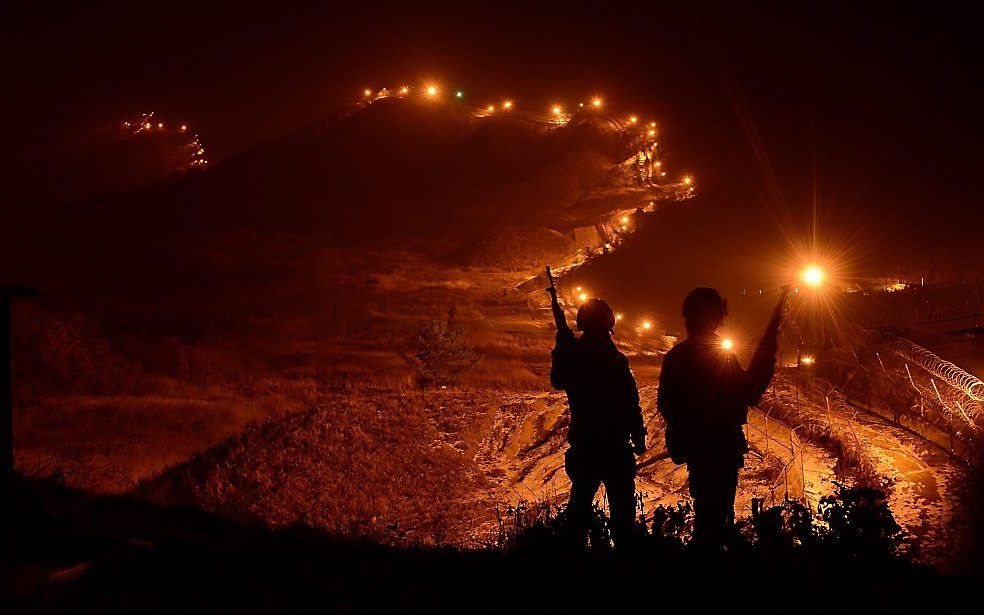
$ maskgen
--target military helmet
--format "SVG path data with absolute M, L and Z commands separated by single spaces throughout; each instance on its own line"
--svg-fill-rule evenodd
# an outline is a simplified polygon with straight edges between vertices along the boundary
M 686 297 L 683 305 L 682 314 L 688 327 L 696 327 L 718 326 L 727 314 L 727 303 L 714 288 L 700 287 L 691 291 Z
M 576 318 L 576 325 L 578 330 L 583 332 L 588 331 L 610 331 L 614 329 L 616 320 L 615 315 L 611 307 L 603 300 L 599 298 L 591 298 L 586 301 L 579 307 Z

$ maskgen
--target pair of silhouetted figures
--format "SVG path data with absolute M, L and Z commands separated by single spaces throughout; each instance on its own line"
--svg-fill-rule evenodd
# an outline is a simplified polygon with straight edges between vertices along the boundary
M 743 369 L 734 354 L 723 349 L 715 333 L 727 315 L 727 304 L 715 289 L 698 288 L 689 293 L 682 305 L 687 337 L 665 355 L 660 376 L 657 406 L 666 423 L 666 445 L 673 462 L 687 465 L 695 515 L 693 545 L 713 551 L 728 543 L 733 532 L 735 491 L 747 446 L 742 428 L 749 407 L 757 403 L 769 385 L 774 372 L 777 339 L 785 295 L 779 300 L 747 370 Z M 611 308 L 602 299 L 589 299 L 578 308 L 576 325 L 582 336 L 576 337 L 567 326 L 559 326 L 552 357 L 551 384 L 567 392 L 571 415 L 565 466 L 572 484 L 567 512 L 571 539 L 583 547 L 591 522 L 593 498 L 601 484 L 605 485 L 609 503 L 612 537 L 617 551 L 631 546 L 635 509 L 635 456 L 646 451 L 646 436 L 637 387 L 626 358 L 616 347 L 612 338 L 616 318 Z

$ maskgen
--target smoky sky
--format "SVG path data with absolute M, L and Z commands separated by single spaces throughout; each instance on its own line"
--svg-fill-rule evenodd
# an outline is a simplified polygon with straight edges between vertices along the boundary
M 764 219 L 834 232 L 860 228 L 896 252 L 902 239 L 928 245 L 974 245 L 979 212 L 982 87 L 979 79 L 980 44 L 970 15 L 926 6 L 826 4 L 821 8 L 745 3 L 725 10 L 682 3 L 460 3 L 456 4 L 334 3 L 82 3 L 69 7 L 22 2 L 5 7 L 3 52 L 7 84 L 3 128 L 10 145 L 4 152 L 4 185 L 23 192 L 34 168 L 94 124 L 114 122 L 150 110 L 193 125 L 204 137 L 214 162 L 317 120 L 367 88 L 433 79 L 461 89 L 475 103 L 507 96 L 532 107 L 602 95 L 612 107 L 656 118 L 675 165 Z

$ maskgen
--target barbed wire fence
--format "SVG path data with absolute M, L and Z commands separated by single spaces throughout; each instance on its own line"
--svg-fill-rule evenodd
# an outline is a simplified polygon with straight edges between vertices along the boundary
M 882 331 L 863 331 L 857 335 L 843 336 L 818 367 L 818 371 L 829 381 L 826 403 L 841 404 L 876 415 L 916 434 L 963 460 L 969 460 L 980 445 L 981 426 L 984 421 L 984 405 L 980 399 L 984 392 L 984 382 L 959 367 L 910 341 Z

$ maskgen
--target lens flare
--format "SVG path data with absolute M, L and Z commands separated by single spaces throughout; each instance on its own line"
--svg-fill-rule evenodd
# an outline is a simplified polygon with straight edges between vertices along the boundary
M 730 351 L 733 349 L 734 345 L 733 341 L 729 338 L 724 338 L 721 343 L 721 347 L 726 351 Z
M 426 91 L 427 95 L 432 97 L 436 95 L 438 91 L 436 86 L 431 85 L 427 87 Z
M 804 270 L 802 276 L 803 279 L 809 286 L 816 287 L 820 286 L 823 282 L 825 277 L 823 270 L 817 265 L 811 265 Z

